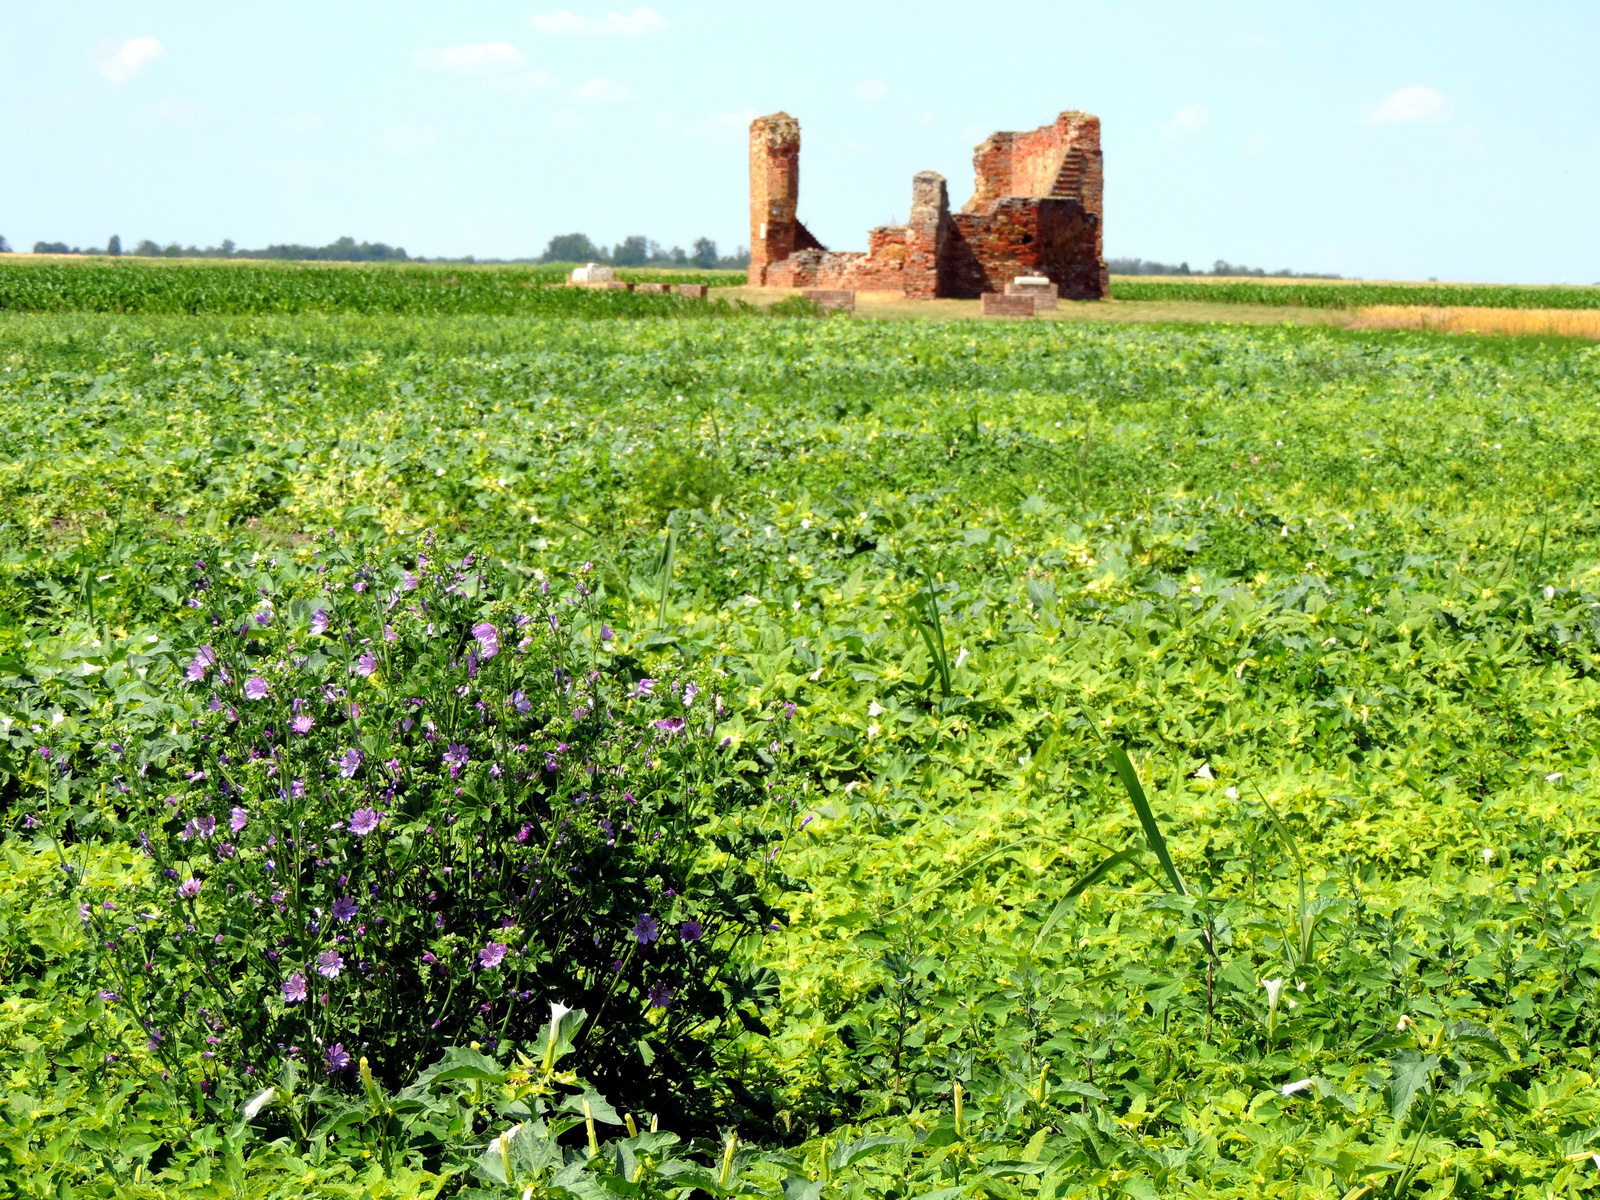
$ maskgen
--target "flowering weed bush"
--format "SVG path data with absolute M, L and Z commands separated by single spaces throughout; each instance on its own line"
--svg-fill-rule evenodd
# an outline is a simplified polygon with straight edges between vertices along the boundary
M 221 605 L 183 667 L 204 714 L 170 735 L 111 750 L 108 781 L 131 801 L 123 831 L 149 861 L 143 883 L 79 910 L 92 930 L 106 997 L 131 1008 L 169 1073 L 186 1073 L 202 1091 L 247 1089 L 293 1060 L 316 1079 L 349 1081 L 360 1056 L 388 1083 L 409 1077 L 449 1045 L 474 1039 L 490 1050 L 532 1045 L 553 1001 L 591 1013 L 579 1050 L 586 1072 L 618 1099 L 644 1105 L 669 1085 L 678 1107 L 690 1102 L 718 1036 L 753 1026 L 775 991 L 771 975 L 748 966 L 743 943 L 781 924 L 771 899 L 787 885 L 774 863 L 793 815 L 775 743 L 755 757 L 718 733 L 722 702 L 704 678 L 641 678 L 614 644 L 583 571 L 560 596 L 544 580 L 522 591 L 476 562 L 436 564 L 424 553 L 297 601 L 264 594 L 241 612 Z

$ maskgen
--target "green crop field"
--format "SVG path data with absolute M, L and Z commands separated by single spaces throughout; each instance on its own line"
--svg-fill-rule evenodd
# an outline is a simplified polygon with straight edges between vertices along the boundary
M 129 315 L 203 307 L 175 267 L 142 299 L 102 299 L 92 270 L 0 277 L 0 290 L 106 312 L 0 313 L 0 778 L 7 872 L 0 879 L 0 1197 L 784 1196 L 787 1200 L 1582 1196 L 1600 1191 L 1600 1114 L 1592 1047 L 1600 1014 L 1600 759 L 1600 349 L 1586 344 L 1317 329 L 788 319 L 640 297 L 602 321 L 487 283 L 501 314 L 459 315 L 437 273 L 407 292 L 407 273 L 240 268 L 241 292 L 278 280 L 300 315 Z
M 177 314 L 286 314 L 324 312 L 433 315 L 476 314 L 568 316 L 655 315 L 676 311 L 689 302 L 675 296 L 608 293 L 560 286 L 570 269 L 564 265 L 509 266 L 288 263 L 251 261 L 148 262 L 90 259 L 78 262 L 34 259 L 0 266 L 0 311 Z M 727 286 L 744 283 L 743 273 L 709 271 L 623 270 L 617 276 L 623 280 Z
M 1362 281 L 1318 280 L 1181 279 L 1173 277 L 1118 277 L 1112 280 L 1111 295 L 1113 299 L 1135 301 L 1178 301 L 1342 309 L 1384 305 L 1536 309 L 1600 309 L 1600 286 L 1589 287 L 1468 284 L 1367 283 Z

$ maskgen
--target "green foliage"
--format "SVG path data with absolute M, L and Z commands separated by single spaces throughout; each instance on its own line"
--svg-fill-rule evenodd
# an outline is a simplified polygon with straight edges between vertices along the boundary
M 829 316 L 831 311 L 816 301 L 804 296 L 789 296 L 769 306 L 768 313 L 776 317 L 799 318 L 819 318 Z
M 1600 518 L 1595 509 L 1600 350 L 1580 345 L 1299 329 L 1163 329 L 764 320 L 573 322 L 484 317 L 194 319 L 16 316 L 0 319 L 0 672 L 0 786 L 11 831 L 0 897 L 0 1039 L 9 1067 L 1 1196 L 93 1187 L 270 1195 L 545 1189 L 628 1195 L 642 1158 L 685 1163 L 648 1187 L 828 1199 L 1193 1195 L 1539 1197 L 1594 1192 L 1600 891 L 1594 880 L 1600 740 Z M 40 790 L 39 746 L 156 736 L 194 718 L 169 664 L 191 661 L 190 600 L 314 578 L 325 547 L 357 563 L 386 561 L 426 526 L 456 559 L 477 545 L 513 572 L 593 570 L 594 612 L 643 676 L 702 680 L 722 698 L 730 750 L 800 778 L 780 870 L 806 886 L 748 960 L 778 977 L 778 1002 L 722 1052 L 717 1081 L 736 1144 L 663 1114 L 657 1142 L 600 1126 L 592 1153 L 576 1084 L 534 1097 L 498 1046 L 481 1103 L 464 1075 L 400 1113 L 396 1077 L 327 1092 L 309 1127 L 351 1104 L 348 1132 L 319 1152 L 280 1105 L 238 1131 L 239 1095 L 206 1095 L 159 1078 L 138 1025 L 105 1000 L 49 831 L 61 826 L 83 878 L 135 882 L 151 863 L 96 822 L 126 819 L 111 752 L 104 791 Z M 658 486 L 687 460 L 724 473 L 713 488 Z M 496 1182 L 489 1142 L 512 1126 L 513 1184 Z
M 1240 304 L 1342 309 L 1381 305 L 1453 306 L 1534 309 L 1600 309 L 1600 287 L 1538 286 L 1483 284 L 1430 284 L 1368 283 L 1337 281 L 1292 283 L 1236 281 L 1212 282 L 1177 279 L 1116 278 L 1111 285 L 1111 298 L 1132 301 L 1196 301 L 1223 304 Z
M 54 263 L 20 262 L 0 266 L 0 311 L 221 315 L 323 313 L 394 314 L 514 314 L 574 317 L 691 315 L 717 311 L 715 307 L 673 295 L 600 291 L 560 286 L 567 274 L 564 267 L 530 266 L 395 265 L 335 266 L 256 262 L 165 264 L 120 259 L 116 262 Z M 743 282 L 742 276 L 685 270 L 632 272 L 633 279 L 657 282 L 700 282 L 716 286 Z

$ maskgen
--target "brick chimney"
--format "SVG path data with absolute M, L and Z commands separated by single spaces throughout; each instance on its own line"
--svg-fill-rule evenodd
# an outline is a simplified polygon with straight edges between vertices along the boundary
M 789 257 L 797 249 L 800 133 L 799 122 L 784 112 L 754 119 L 750 127 L 750 252 L 749 284 L 760 286 L 766 282 L 766 268 Z

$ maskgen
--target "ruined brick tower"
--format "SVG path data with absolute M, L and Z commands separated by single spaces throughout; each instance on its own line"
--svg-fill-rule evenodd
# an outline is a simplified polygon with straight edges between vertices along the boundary
M 905 226 L 885 226 L 870 230 L 868 252 L 828 252 L 798 220 L 800 124 L 784 112 L 756 119 L 750 129 L 752 285 L 902 291 L 908 299 L 969 298 L 1001 290 L 1020 275 L 1042 274 L 1056 284 L 1063 299 L 1100 299 L 1108 295 L 1109 277 L 1103 258 L 1103 171 L 1099 119 L 1087 113 L 1062 112 L 1054 123 L 1026 133 L 996 132 L 976 148 L 974 194 L 960 213 L 950 213 L 945 178 L 932 171 L 914 176 L 910 219 Z

